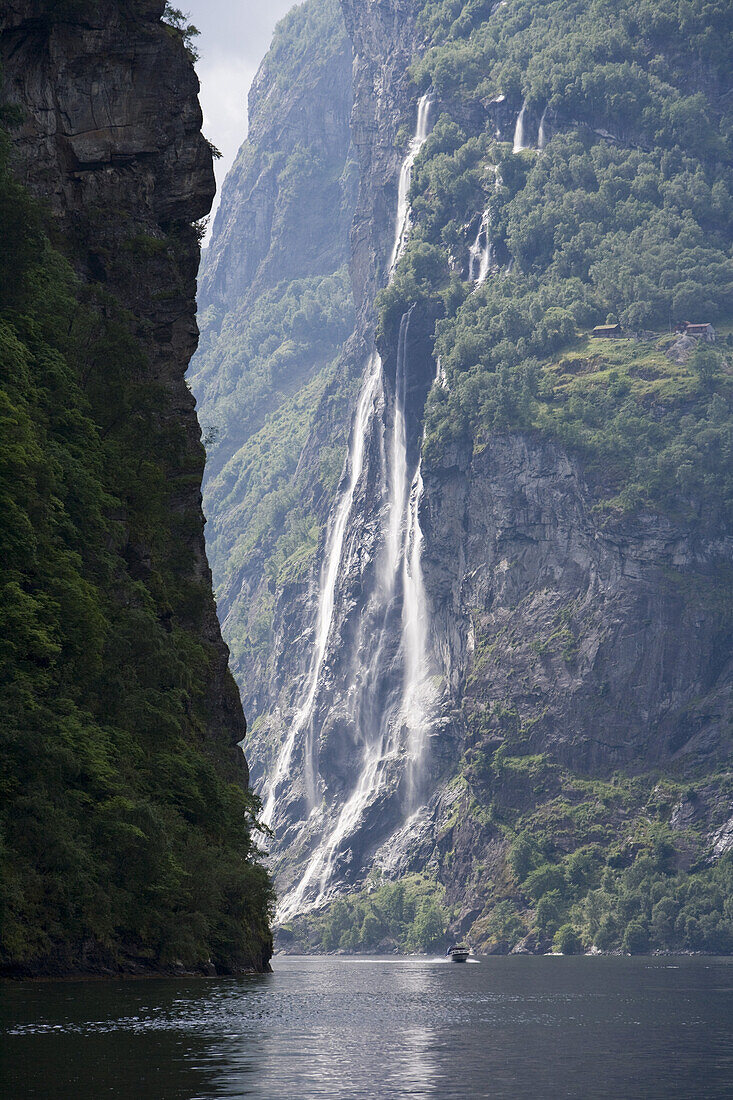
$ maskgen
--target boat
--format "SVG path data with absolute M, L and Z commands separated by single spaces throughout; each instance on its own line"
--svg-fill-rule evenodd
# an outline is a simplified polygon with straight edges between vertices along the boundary
M 470 948 L 456 945 L 448 949 L 446 955 L 453 963 L 465 963 L 470 955 Z

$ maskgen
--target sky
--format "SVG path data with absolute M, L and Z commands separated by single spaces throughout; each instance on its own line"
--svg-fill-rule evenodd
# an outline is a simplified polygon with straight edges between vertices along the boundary
M 269 47 L 275 25 L 294 5 L 294 0 L 179 0 L 174 4 L 188 14 L 201 33 L 195 44 L 201 56 L 196 66 L 201 84 L 201 101 L 204 114 L 204 133 L 222 153 L 222 158 L 215 165 L 219 189 L 246 135 L 247 125 L 247 94 L 260 63 Z

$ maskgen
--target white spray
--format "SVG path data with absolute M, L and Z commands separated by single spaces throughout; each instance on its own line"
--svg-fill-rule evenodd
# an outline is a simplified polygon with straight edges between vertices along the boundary
M 389 275 L 391 279 L 407 244 L 410 226 L 410 217 L 409 194 L 415 161 L 429 134 L 430 115 L 432 104 L 431 96 L 427 93 L 419 100 L 416 132 L 410 143 L 408 153 L 401 168 L 398 191 L 398 204 L 395 239 L 389 266 Z
M 403 631 L 405 658 L 403 694 L 401 709 L 402 718 L 408 730 L 408 809 L 411 814 L 420 806 L 424 792 L 428 741 L 426 735 L 428 718 L 435 701 L 435 690 L 431 678 L 431 667 L 426 643 L 429 627 L 429 621 L 422 569 L 422 555 L 423 535 L 419 519 L 420 507 L 424 491 L 422 472 L 422 459 L 420 458 L 410 493 L 403 572 Z
M 353 833 L 379 787 L 388 764 L 400 758 L 403 727 L 407 730 L 408 802 L 412 802 L 419 794 L 424 753 L 424 734 L 429 682 L 426 642 L 428 619 L 420 559 L 423 538 L 419 523 L 419 508 L 424 488 L 419 464 L 408 493 L 406 410 L 406 396 L 410 311 L 402 317 L 399 336 L 391 434 L 388 448 L 382 448 L 382 485 L 386 501 L 383 549 L 377 563 L 376 619 L 382 623 L 377 640 L 371 639 L 372 661 L 360 670 L 360 685 L 352 693 L 357 720 L 373 701 L 373 689 L 382 675 L 381 660 L 388 631 L 389 609 L 401 578 L 403 591 L 401 645 L 403 676 L 400 698 L 389 703 L 376 728 L 356 720 L 365 737 L 359 780 L 341 809 L 334 827 L 315 849 L 296 888 L 282 900 L 277 916 L 282 921 L 323 902 L 342 842 Z M 410 220 L 409 193 L 414 162 L 429 133 L 430 97 L 424 96 L 419 102 L 416 132 L 401 170 L 394 241 L 388 277 L 392 277 L 408 240 Z M 340 546 L 331 566 L 323 568 L 331 592 L 319 600 L 330 623 L 316 634 L 323 639 L 323 653 L 317 648 L 304 706 L 311 722 L 319 678 L 326 651 L 341 553 Z M 349 488 L 336 514 L 343 517 L 340 541 L 353 504 L 354 491 L 358 478 L 353 461 Z M 382 382 L 382 364 L 376 355 L 374 391 L 366 384 L 362 393 L 372 409 Z M 368 432 L 370 415 L 365 411 L 354 427 L 352 449 L 359 434 Z M 361 442 L 359 463 L 363 464 L 365 445 Z M 304 724 L 296 718 L 296 736 Z
M 487 209 L 483 214 L 478 233 L 474 242 L 469 251 L 469 279 L 476 287 L 480 287 L 486 280 L 490 270 L 492 255 L 490 229 L 490 213 Z
M 518 153 L 530 147 L 527 142 L 525 131 L 525 123 L 527 108 L 527 100 L 525 99 L 517 119 L 514 135 L 513 148 L 513 153 Z
M 549 105 L 545 107 L 545 108 L 541 117 L 538 135 L 538 148 L 541 152 L 545 148 L 548 139 L 546 127 L 546 118 L 548 113 Z

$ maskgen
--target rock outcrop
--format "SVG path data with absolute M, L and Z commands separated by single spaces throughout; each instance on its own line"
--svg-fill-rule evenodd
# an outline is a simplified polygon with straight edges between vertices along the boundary
M 158 429 L 162 438 L 173 429 L 182 439 L 166 477 L 171 488 L 171 509 L 186 532 L 185 551 L 195 565 L 194 583 L 211 591 L 211 577 L 204 545 L 200 485 L 204 459 L 193 398 L 185 382 L 185 371 L 197 345 L 196 278 L 199 260 L 199 234 L 195 224 L 209 212 L 215 191 L 211 151 L 202 134 L 197 78 L 181 39 L 161 21 L 163 0 L 150 0 L 131 6 L 113 2 L 82 5 L 78 15 L 49 14 L 49 4 L 11 2 L 2 20 L 1 55 L 6 100 L 20 108 L 23 121 L 12 133 L 17 177 L 49 207 L 60 230 L 69 243 L 72 261 L 84 278 L 102 286 L 130 312 L 133 333 L 143 347 L 149 364 L 146 381 L 162 387 Z M 234 747 L 245 737 L 246 725 L 229 670 L 213 599 L 207 600 L 194 627 L 218 655 L 208 685 L 214 735 Z M 144 573 L 150 550 L 143 545 L 130 548 Z M 244 758 L 237 748 L 232 755 L 246 778 Z
M 51 759 L 64 741 L 51 698 L 40 711 L 49 727 L 31 728 L 45 743 L 37 749 L 38 814 L 50 798 L 55 818 L 47 824 L 50 845 L 58 844 L 81 861 L 75 871 L 58 866 L 26 872 L 33 834 L 6 837 L 15 891 L 4 916 L 26 926 L 0 947 L 0 964 L 29 972 L 267 969 L 271 950 L 266 873 L 251 859 L 250 834 L 253 809 L 242 747 L 247 727 L 218 622 L 204 540 L 201 483 L 205 458 L 193 398 L 184 376 L 198 341 L 195 295 L 202 225 L 215 191 L 211 148 L 203 136 L 198 82 L 183 33 L 163 20 L 164 0 L 111 0 L 54 4 L 41 0 L 9 0 L 0 11 L 0 67 L 3 108 L 10 108 L 11 167 L 16 178 L 41 203 L 56 257 L 50 277 L 77 288 L 78 314 L 69 315 L 67 343 L 54 352 L 79 404 L 60 411 L 47 430 L 55 449 L 44 458 L 61 485 L 80 468 L 79 498 L 105 502 L 88 520 L 100 543 L 90 547 L 57 501 L 70 558 L 86 575 L 85 599 L 96 611 L 82 683 L 71 685 L 67 714 L 76 724 L 59 772 L 62 790 L 48 794 L 46 748 Z M 74 434 L 63 426 L 87 423 L 94 457 L 64 451 Z M 44 674 L 68 680 L 71 656 L 60 650 L 47 659 Z M 208 785 L 208 814 L 192 807 L 197 783 Z M 19 695 L 18 744 L 29 738 Z M 27 875 L 43 876 L 43 885 L 27 890 Z M 89 328 L 86 341 L 75 332 L 79 316 Z M 95 770 L 104 759 L 107 778 L 101 784 Z M 47 385 L 41 369 L 28 387 Z M 44 263 L 44 237 L 38 232 L 39 262 Z M 124 855 L 133 835 L 137 856 Z M 43 582 L 32 575 L 28 591 Z

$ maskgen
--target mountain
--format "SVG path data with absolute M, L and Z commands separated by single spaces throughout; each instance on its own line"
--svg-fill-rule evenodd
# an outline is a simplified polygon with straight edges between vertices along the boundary
M 235 667 L 253 723 L 252 772 L 264 799 L 279 896 L 280 943 L 298 949 L 433 949 L 449 934 L 491 951 L 684 949 L 729 952 L 733 946 L 731 750 L 731 467 L 732 433 L 730 10 L 726 4 L 602 3 L 344 0 L 342 10 L 353 53 L 351 143 L 360 176 L 349 243 L 354 313 L 329 349 L 330 379 L 305 414 L 276 421 L 289 383 L 300 391 L 319 343 L 305 332 L 283 374 L 280 324 L 257 331 L 279 348 L 263 390 L 260 360 L 248 350 L 192 377 L 195 391 L 211 422 L 242 423 L 243 456 L 264 468 L 263 451 L 246 424 L 259 401 L 273 418 L 268 447 L 288 447 L 289 460 L 273 494 L 238 461 L 216 489 L 228 452 L 212 451 L 206 506 L 225 635 L 243 656 Z M 336 64 L 300 34 L 298 53 L 283 31 L 257 87 L 271 120 L 286 118 L 289 96 Z M 246 145 L 214 229 L 205 287 L 236 287 L 217 259 L 255 217 L 261 198 L 249 185 L 254 149 Z M 326 247 L 318 189 L 297 201 L 304 265 Z M 268 287 L 306 268 L 270 245 Z M 310 0 L 291 20 L 337 19 L 332 6 Z M 227 305 L 222 334 L 256 284 L 250 275 Z M 684 332 L 687 322 L 712 325 L 717 340 L 698 339 Z M 218 394 L 223 363 L 228 393 L 239 391 L 233 410 Z M 254 591 L 265 613 L 255 623 L 245 613 Z
M 201 226 L 214 194 L 211 151 L 203 136 L 190 47 L 161 0 L 50 3 L 45 0 L 9 0 L 0 13 L 1 117 L 0 154 L 0 379 L 3 596 L 1 626 L 0 969 L 7 974 L 263 970 L 271 954 L 271 886 L 253 845 L 254 801 L 240 744 L 247 729 L 218 624 L 204 544 L 200 489 L 204 460 L 193 400 L 183 377 L 197 341 L 195 296 Z
M 349 126 L 352 106 L 351 50 L 337 0 L 299 5 L 277 27 L 271 49 L 251 88 L 249 134 L 224 185 L 210 245 L 203 257 L 199 290 L 200 345 L 188 379 L 197 401 L 209 453 L 203 489 L 208 543 L 220 613 L 247 713 L 255 718 L 273 704 L 268 685 L 275 656 L 274 633 L 275 591 L 291 580 L 298 588 L 312 567 L 342 467 L 349 392 L 343 378 L 333 385 L 339 353 L 354 329 L 354 306 L 348 271 L 348 239 L 358 183 Z M 329 418 L 334 426 L 327 445 L 314 444 L 307 472 L 300 458 L 315 422 Z

